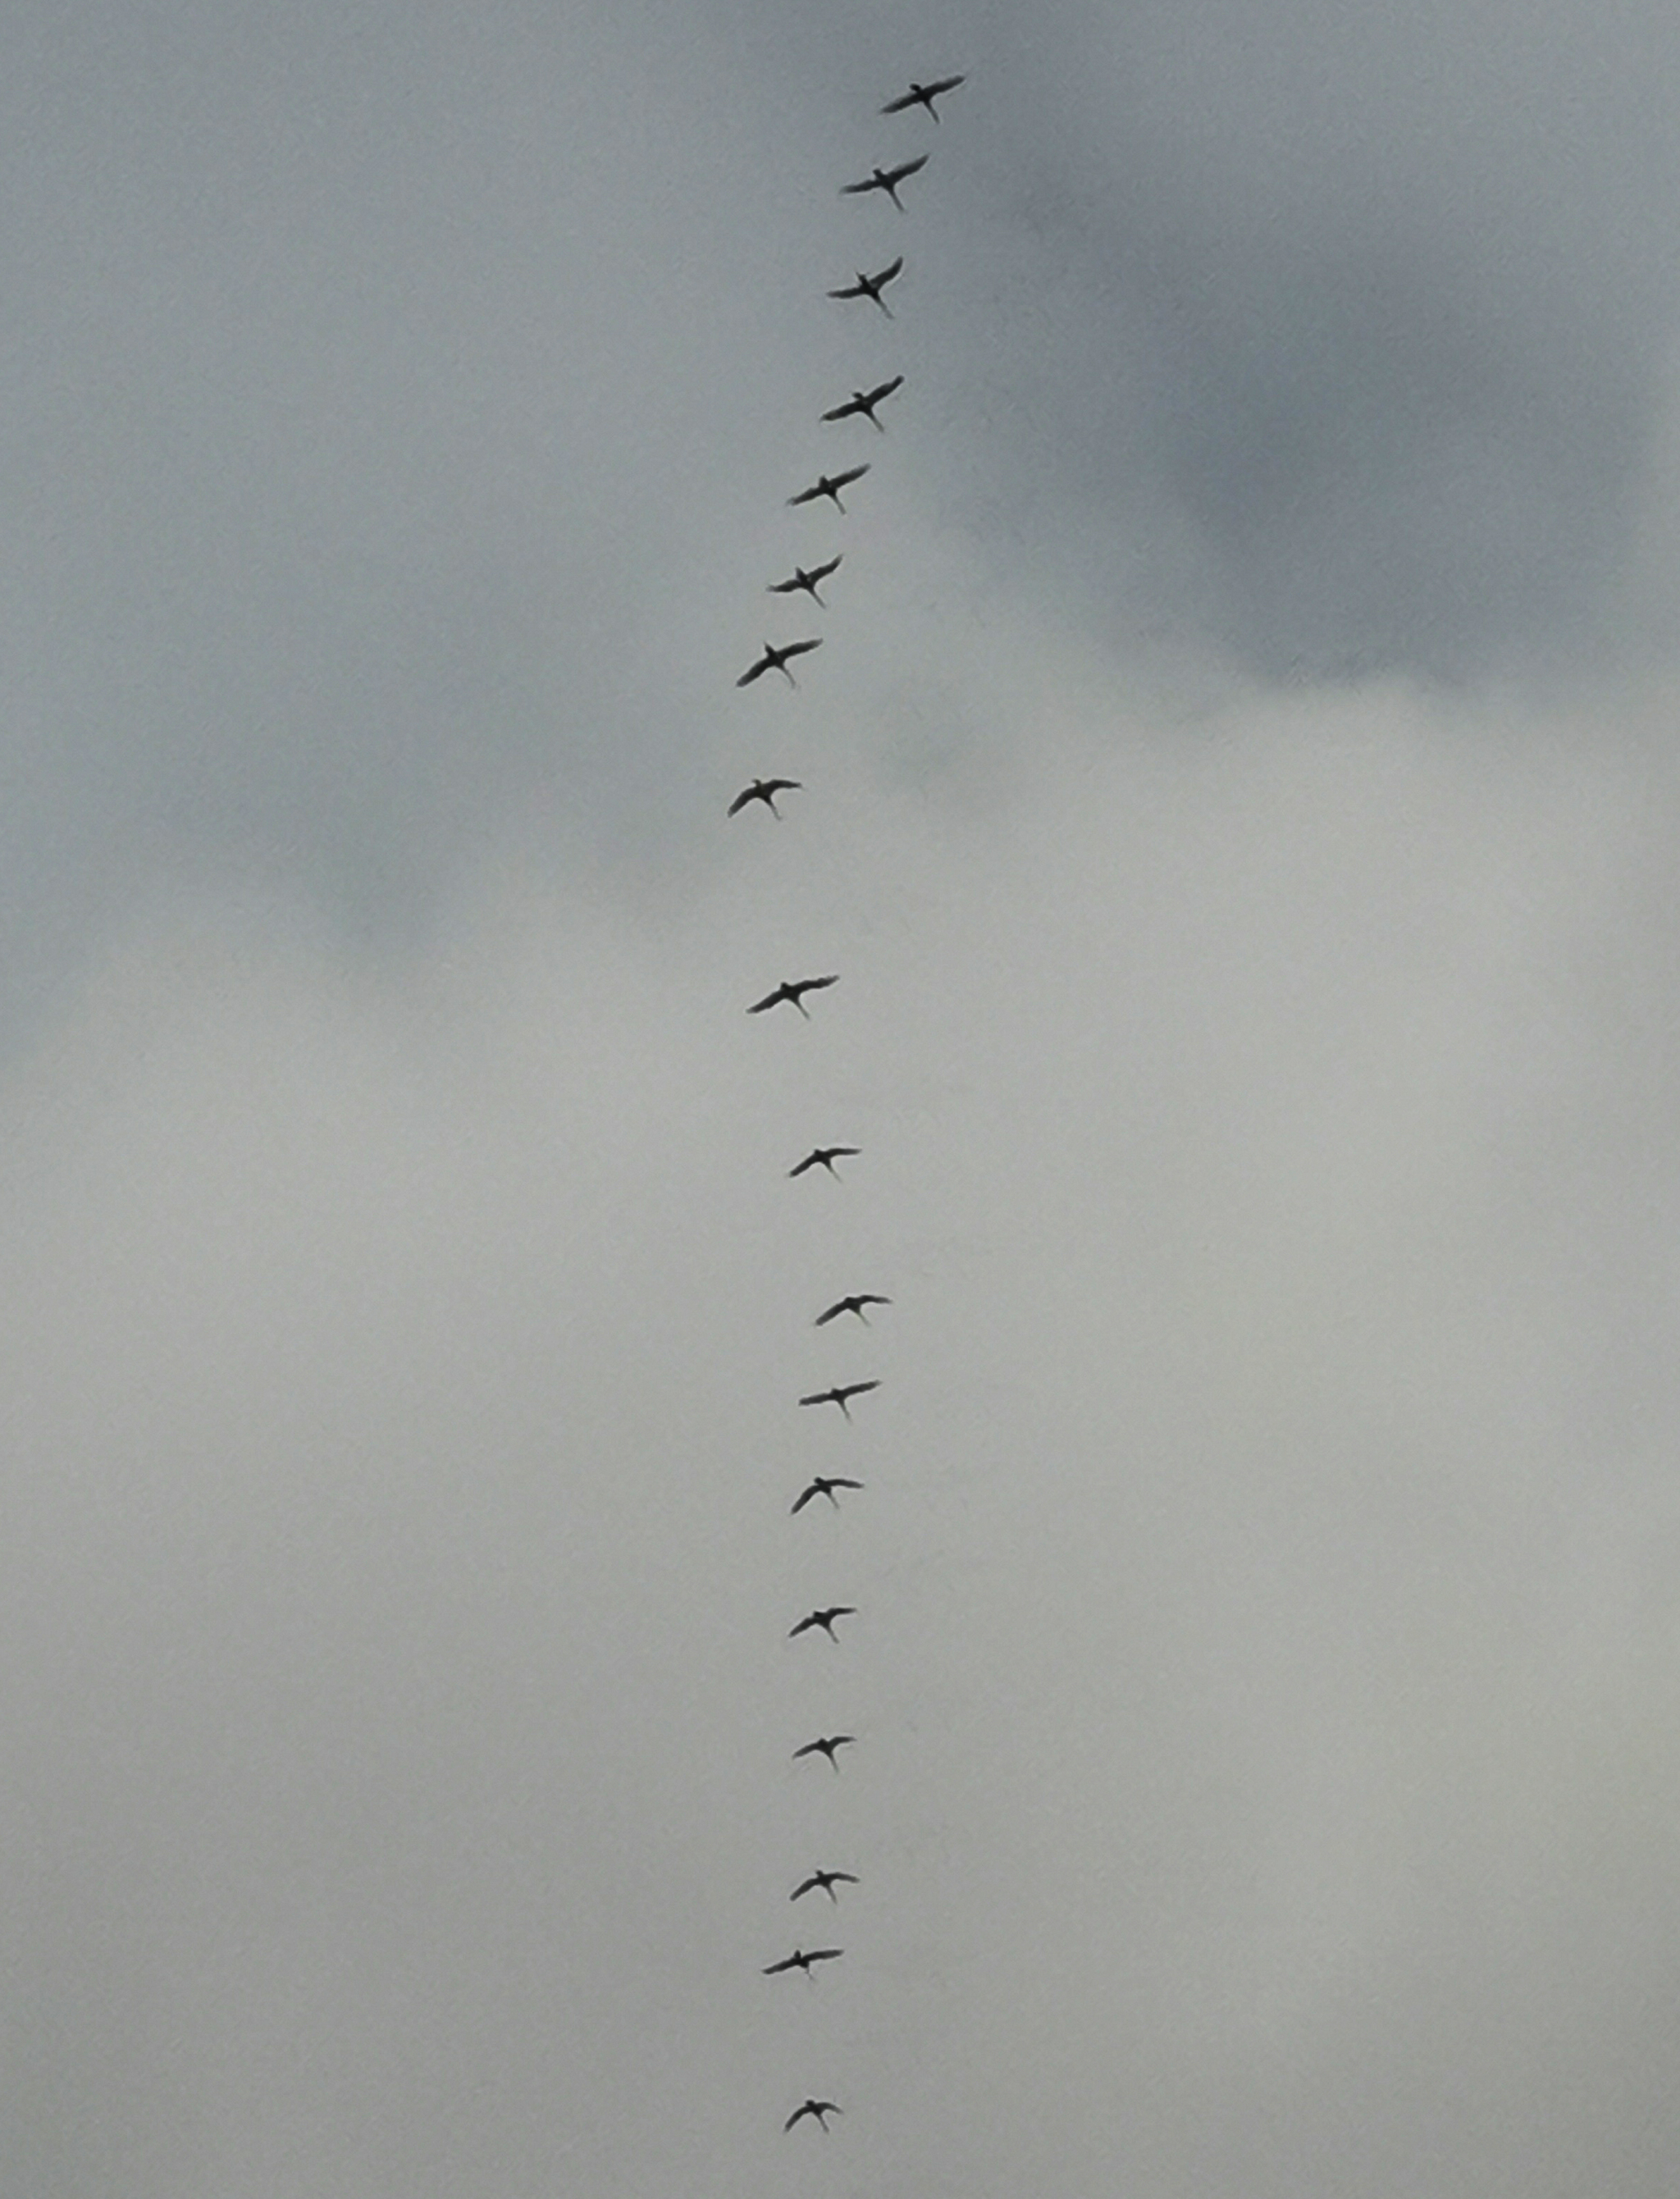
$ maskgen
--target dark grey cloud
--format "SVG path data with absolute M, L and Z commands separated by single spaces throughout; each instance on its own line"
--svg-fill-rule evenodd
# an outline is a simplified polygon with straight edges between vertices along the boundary
M 8 671 L 0 958 L 9 1015 L 39 1009 L 89 942 L 177 880 L 310 902 L 368 945 L 423 940 L 464 860 L 522 820 L 535 859 L 645 887 L 709 860 L 689 832 L 766 606 L 760 590 L 800 534 L 781 502 L 820 450 L 814 410 L 878 364 L 907 369 L 913 407 L 893 445 L 901 541 L 961 538 L 977 600 L 1018 590 L 1112 650 L 1198 686 L 1198 660 L 1307 681 L 1377 674 L 1556 681 L 1629 633 L 1618 607 L 1671 326 L 1672 22 L 1662 9 L 1461 8 L 1391 24 L 1319 9 L 1052 9 L 1027 25 L 983 7 L 770 14 L 744 5 L 596 17 L 533 10 L 213 10 L 157 0 L 125 12 L 25 9 L 15 21 L 7 87 L 9 551 L 0 602 Z M 908 218 L 836 198 L 835 184 L 889 144 L 928 140 L 938 155 Z M 906 309 L 891 333 L 820 298 L 827 282 L 905 246 Z M 918 67 L 969 71 L 943 129 L 877 120 L 880 95 Z M 899 608 L 929 614 L 920 659 L 953 644 L 930 595 L 899 578 Z M 887 537 L 859 520 L 849 585 Z

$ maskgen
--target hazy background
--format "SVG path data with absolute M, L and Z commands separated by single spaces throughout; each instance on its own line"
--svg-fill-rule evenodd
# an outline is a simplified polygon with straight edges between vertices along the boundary
M 1050 5 L 305 7 L 15 5 L 0 93 L 5 361 L 0 966 L 5 2186 L 32 2199 L 770 2194 L 1666 2199 L 1680 2146 L 1680 1491 L 1673 1461 L 1680 1222 L 1676 257 L 1680 20 L 1662 6 Z M 800 686 L 732 685 L 766 638 L 822 633 Z M 868 460 L 845 519 L 785 508 L 820 465 Z M 767 580 L 843 547 L 826 615 L 764 596 Z M 808 1023 L 742 1010 L 784 977 L 838 971 Z M 942 124 L 874 112 L 912 77 L 962 71 Z M 823 292 L 904 252 L 893 321 Z M 817 413 L 900 370 L 885 438 Z M 925 149 L 902 216 L 839 184 Z M 724 805 L 764 770 L 802 779 L 782 824 Z M 838 1912 L 785 1895 L 818 1863 L 863 1875 Z M 814 1984 L 758 1974 L 797 1941 L 846 1947 Z M 866 1480 L 842 1513 L 786 1508 L 814 1472 Z M 855 1288 L 894 1296 L 871 1332 L 809 1318 Z M 841 1186 L 784 1171 L 827 1140 L 862 1146 Z M 859 1605 L 839 1648 L 785 1630 L 823 1601 Z M 853 1427 L 795 1400 L 869 1375 Z M 789 1752 L 831 1730 L 859 1736 L 838 1777 Z M 846 2109 L 829 2135 L 780 2123 L 812 2091 Z

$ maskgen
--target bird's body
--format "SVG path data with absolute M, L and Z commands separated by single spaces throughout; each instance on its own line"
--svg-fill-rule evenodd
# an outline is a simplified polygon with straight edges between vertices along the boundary
M 790 1178 L 796 1178 L 819 1167 L 822 1168 L 840 1181 L 834 1164 L 838 1158 L 860 1156 L 860 1149 L 838 1145 L 814 1149 L 787 1172 Z
M 884 433 L 884 425 L 876 415 L 875 407 L 902 386 L 906 376 L 901 373 L 868 391 L 855 388 L 846 402 L 823 413 L 821 417 L 825 422 L 838 422 L 854 416 L 866 417 L 878 432 Z
M 773 798 L 778 792 L 800 790 L 802 783 L 783 778 L 756 779 L 732 801 L 726 814 L 732 818 L 755 802 L 762 802 L 776 818 L 780 819 L 781 814 Z
M 796 1514 L 819 1496 L 825 1496 L 837 1512 L 839 1508 L 838 1500 L 833 1492 L 841 1487 L 861 1491 L 865 1486 L 860 1481 L 843 1477 L 820 1477 L 814 1478 L 790 1508 L 790 1515 Z
M 761 656 L 738 677 L 735 684 L 744 688 L 773 669 L 780 671 L 791 686 L 798 685 L 788 667 L 788 659 L 814 650 L 821 645 L 821 637 L 797 640 L 780 646 L 766 641 Z
M 864 1309 L 867 1304 L 890 1305 L 893 1300 L 882 1294 L 869 1292 L 850 1293 L 837 1300 L 815 1317 L 814 1326 L 826 1325 L 843 1314 L 850 1313 L 865 1324 L 869 1326 Z
M 809 1012 L 803 1006 L 803 995 L 808 992 L 825 989 L 838 982 L 837 974 L 785 982 L 758 1000 L 750 1006 L 746 1012 L 750 1014 L 761 1013 L 785 1003 L 793 1004 L 802 1015 L 809 1020 Z
M 820 1754 L 825 1757 L 837 1774 L 838 1770 L 837 1751 L 846 1745 L 856 1745 L 855 1735 L 839 1735 L 820 1736 L 796 1749 L 792 1753 L 794 1760 Z
M 843 2111 L 833 2102 L 807 2098 L 785 2122 L 785 2132 L 791 2132 L 802 2119 L 809 2117 L 816 2120 L 822 2130 L 826 2132 L 826 2114 L 839 2114 Z
M 812 1891 L 821 1890 L 826 1893 L 831 1901 L 837 1906 L 837 1895 L 834 1890 L 836 1884 L 841 1882 L 856 1884 L 860 1882 L 856 1875 L 849 1872 L 819 1869 L 809 1875 L 790 1895 L 790 1901 L 796 1901 Z
M 767 586 L 767 592 L 786 594 L 804 591 L 821 608 L 827 608 L 818 591 L 818 584 L 837 569 L 843 561 L 843 552 L 825 563 L 809 570 L 796 566 L 790 578 Z
M 939 97 L 958 87 L 966 80 L 964 75 L 959 74 L 926 85 L 913 81 L 908 91 L 890 102 L 878 111 L 884 115 L 895 114 L 918 105 L 925 108 L 936 122 L 940 120 L 935 102 Z
M 878 1379 L 871 1379 L 843 1385 L 836 1385 L 821 1392 L 802 1397 L 798 1401 L 801 1406 L 814 1406 L 827 1403 L 836 1404 L 849 1421 L 850 1417 L 848 1401 L 851 1397 L 871 1391 L 881 1385 Z
M 838 1637 L 835 1631 L 834 1622 L 843 1616 L 855 1615 L 856 1607 L 834 1606 L 812 1611 L 790 1629 L 788 1638 L 791 1640 L 808 1631 L 821 1629 L 837 1647 Z
M 769 1977 L 800 1969 L 809 1977 L 815 1963 L 842 1957 L 843 1950 L 825 1948 L 807 1951 L 796 1948 L 790 1956 L 763 1969 L 762 1974 Z
M 859 271 L 852 285 L 831 290 L 826 294 L 832 299 L 843 300 L 867 297 L 873 301 L 888 318 L 894 318 L 882 295 L 883 290 L 901 273 L 905 261 L 901 255 L 886 267 L 873 275 Z
M 845 509 L 838 491 L 860 478 L 871 470 L 866 463 L 831 475 L 823 473 L 814 484 L 786 499 L 790 506 L 798 506 L 825 498 L 829 499 L 843 515 Z
M 901 213 L 905 210 L 897 195 L 897 185 L 925 166 L 930 156 L 925 154 L 890 169 L 874 168 L 867 178 L 841 187 L 843 195 L 859 195 L 881 191 L 886 194 Z

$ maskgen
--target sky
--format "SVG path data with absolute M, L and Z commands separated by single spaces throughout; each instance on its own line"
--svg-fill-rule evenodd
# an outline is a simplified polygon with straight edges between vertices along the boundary
M 15 2 L 0 95 L 7 380 L 0 649 L 0 1447 L 7 2186 L 30 2199 L 432 2199 L 432 2195 L 1192 2199 L 1666 2199 L 1680 2146 L 1680 938 L 1671 855 L 1678 829 L 1680 19 L 1656 3 L 1350 9 L 1310 0 L 767 6 Z M 767 640 L 822 636 L 798 678 L 734 684 Z M 939 122 L 877 110 L 913 78 L 962 73 Z M 902 253 L 892 318 L 824 294 Z M 870 462 L 840 514 L 786 505 L 822 467 Z M 902 213 L 839 185 L 926 150 Z M 834 972 L 808 1018 L 744 1011 L 784 978 Z M 820 413 L 898 372 L 884 435 Z M 726 806 L 761 773 L 799 779 L 779 819 Z M 822 610 L 765 588 L 842 551 Z M 814 1980 L 761 1974 L 796 1945 L 844 1947 Z M 819 1864 L 858 1874 L 837 1907 L 788 1893 Z M 787 1630 L 827 1603 L 855 1605 L 836 1646 Z M 869 1326 L 814 1315 L 853 1290 L 888 1294 Z M 800 1397 L 869 1379 L 849 1424 Z M 808 2095 L 843 2108 L 829 2132 L 781 2125 Z M 866 1485 L 790 1515 L 814 1474 Z M 843 1181 L 786 1171 L 834 1142 Z M 837 1771 L 791 1751 L 851 1733 Z

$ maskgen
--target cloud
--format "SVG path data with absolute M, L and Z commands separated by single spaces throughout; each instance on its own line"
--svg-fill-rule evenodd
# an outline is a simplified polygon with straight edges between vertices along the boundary
M 784 826 L 760 820 L 679 915 L 604 905 L 492 864 L 405 986 L 370 982 L 320 936 L 206 910 L 108 959 L 9 1098 L 6 1724 L 15 1735 L 15 2161 L 39 2188 L 441 2190 L 461 2180 L 767 2190 L 787 2173 L 779 2118 L 816 2083 L 849 2105 L 824 2161 L 853 2180 L 1081 2191 L 1120 2155 L 1140 2192 L 1234 2174 L 1259 2191 L 1486 2190 L 1665 2188 L 1674 1661 L 1667 1315 L 1672 1303 L 1671 779 L 1641 729 L 1467 719 L 1405 690 L 1233 704 L 1188 733 L 1129 715 L 1000 628 L 998 652 L 1042 698 L 1032 783 L 927 784 L 855 750 Z M 780 1994 L 756 1973 L 805 1929 L 785 1891 L 818 1860 L 860 1869 L 843 1976 Z M 821 942 L 843 977 L 808 1026 L 741 1012 L 793 948 Z M 866 1371 L 884 1378 L 855 1426 L 806 1426 L 796 1394 Z M 868 1338 L 806 1327 L 833 1287 L 885 1287 L 898 1302 Z M 870 1484 L 843 1514 L 789 1520 L 791 1494 L 825 1466 Z M 799 1612 L 835 1595 L 861 1608 L 844 1649 L 783 1638 Z M 864 1148 L 845 1187 L 785 1178 L 812 1135 Z M 799 1739 L 858 1730 L 843 1776 L 787 1760 Z

